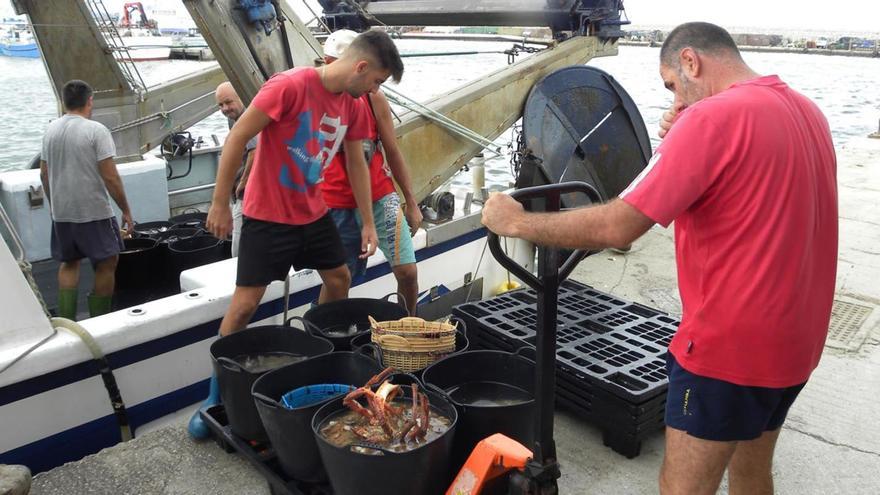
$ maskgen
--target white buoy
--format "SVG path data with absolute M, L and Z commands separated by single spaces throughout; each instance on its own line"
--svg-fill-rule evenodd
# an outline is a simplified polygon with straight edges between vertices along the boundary
M 469 165 L 472 175 L 472 187 L 474 199 L 480 201 L 485 200 L 482 192 L 485 187 L 485 169 L 484 165 L 485 161 L 483 154 L 478 154 L 470 161 Z

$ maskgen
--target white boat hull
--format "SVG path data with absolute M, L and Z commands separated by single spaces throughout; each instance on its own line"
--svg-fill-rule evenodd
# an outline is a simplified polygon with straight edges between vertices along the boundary
M 132 430 L 198 402 L 206 396 L 211 367 L 208 347 L 215 340 L 220 321 L 231 296 L 233 284 L 229 274 L 234 272 L 235 260 L 231 259 L 185 272 L 180 278 L 184 287 L 203 282 L 213 283 L 183 294 L 151 302 L 139 307 L 139 314 L 129 309 L 81 322 L 97 339 L 108 358 L 123 398 Z M 4 433 L 0 439 L 0 464 L 24 464 L 39 472 L 95 452 L 120 441 L 120 431 L 95 363 L 82 343 L 64 331 L 0 376 L 0 424 L 4 425 Z M 506 279 L 506 272 L 492 261 L 490 253 L 485 252 L 486 229 L 470 228 L 460 235 L 430 246 L 423 230 L 415 238 L 421 287 L 453 290 L 464 285 L 465 274 L 477 272 L 475 279 L 483 278 L 483 293 L 472 295 L 482 298 Z M 351 297 L 380 297 L 396 290 L 396 283 L 381 253 L 370 260 L 366 281 L 352 289 Z M 309 270 L 292 274 L 289 302 L 292 314 L 302 314 L 317 297 L 320 286 L 317 274 Z M 253 320 L 257 324 L 281 324 L 283 317 L 283 283 L 277 282 L 270 286 Z M 4 354 L 0 362 L 7 362 L 11 352 Z M 520 256 L 525 264 L 531 256 Z

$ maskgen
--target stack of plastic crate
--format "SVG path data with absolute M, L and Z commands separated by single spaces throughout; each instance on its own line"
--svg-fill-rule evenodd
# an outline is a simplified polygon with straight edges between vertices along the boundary
M 559 289 L 557 329 L 557 403 L 602 428 L 604 444 L 631 459 L 639 454 L 642 440 L 651 433 L 662 428 L 668 382 L 665 367 L 666 349 L 678 326 L 678 320 L 657 310 L 621 299 L 573 281 L 565 281 Z M 458 305 L 452 313 L 466 321 L 471 347 L 502 350 L 512 352 L 526 346 L 534 347 L 537 317 L 535 292 L 530 289 L 519 289 L 490 299 Z

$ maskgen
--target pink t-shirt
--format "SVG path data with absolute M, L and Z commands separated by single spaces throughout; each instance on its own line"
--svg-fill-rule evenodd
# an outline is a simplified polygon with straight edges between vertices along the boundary
M 683 316 L 681 325 L 669 348 L 681 366 L 693 373 L 742 385 L 779 388 L 804 383 L 818 364 L 826 337 L 835 288 L 838 236 L 836 159 L 828 123 L 817 106 L 773 75 L 739 83 L 684 110 L 646 168 L 619 197 L 665 227 L 675 219 L 676 255 Z
M 316 70 L 312 68 L 295 68 L 276 74 L 263 85 L 251 104 L 273 119 L 259 134 L 259 143 L 244 197 L 243 214 L 250 218 L 292 225 L 303 225 L 311 223 L 323 216 L 327 209 L 318 187 L 324 169 L 341 149 L 343 140 L 360 140 L 368 137 L 367 119 L 362 106 L 347 93 L 330 93 L 324 87 Z

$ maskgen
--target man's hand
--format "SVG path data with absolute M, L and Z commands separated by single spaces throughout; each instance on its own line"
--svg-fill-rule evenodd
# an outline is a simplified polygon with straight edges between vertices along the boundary
M 214 201 L 210 207 L 206 223 L 207 230 L 218 238 L 224 240 L 228 238 L 232 230 L 232 217 L 230 208 L 227 202 Z
M 663 113 L 659 127 L 658 136 L 663 139 L 674 123 L 678 114 L 686 108 L 685 103 L 677 102 Z
M 404 213 L 410 228 L 410 232 L 411 236 L 415 236 L 423 220 L 423 216 L 417 203 L 413 202 L 407 204 Z
M 525 214 L 522 204 L 506 194 L 493 192 L 485 203 L 482 210 L 482 223 L 490 230 L 500 236 L 511 237 L 519 237 L 519 232 L 518 226 L 522 220 Z
M 359 256 L 360 259 L 364 259 L 368 258 L 375 253 L 378 245 L 378 239 L 377 232 L 374 226 L 365 224 L 361 231 L 361 253 Z
M 130 211 L 127 210 L 122 212 L 122 222 L 121 229 L 128 235 L 132 234 L 134 227 L 134 223 Z

